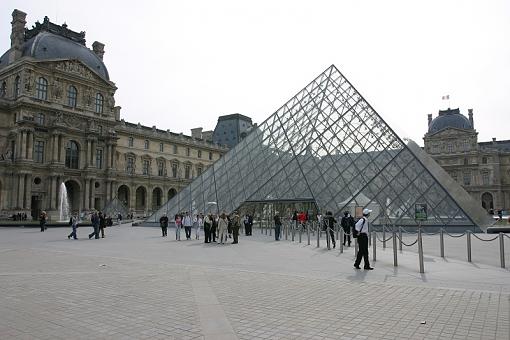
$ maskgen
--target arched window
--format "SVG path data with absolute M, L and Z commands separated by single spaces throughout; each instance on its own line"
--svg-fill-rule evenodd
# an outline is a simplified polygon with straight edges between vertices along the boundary
M 73 85 L 69 86 L 67 96 L 68 101 L 67 102 L 68 106 L 75 108 L 77 104 L 77 90 Z
M 39 77 L 36 83 L 36 98 L 42 100 L 47 100 L 48 81 L 43 77 Z
M 98 113 L 103 113 L 104 97 L 99 93 L 96 94 L 95 103 L 95 112 Z
M 21 84 L 21 80 L 19 76 L 18 75 L 15 79 L 14 94 L 14 98 L 18 98 L 20 95 Z
M 72 140 L 67 143 L 66 147 L 65 166 L 68 168 L 74 169 L 78 169 L 79 159 L 79 152 L 78 145 L 74 140 L 73 142 Z

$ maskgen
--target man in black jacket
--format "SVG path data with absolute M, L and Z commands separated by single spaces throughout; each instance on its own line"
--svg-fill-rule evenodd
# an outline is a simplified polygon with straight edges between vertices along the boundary
M 168 218 L 166 214 L 162 214 L 164 215 L 160 218 L 160 226 L 162 230 L 162 237 L 166 237 L 167 236 Z
M 326 226 L 326 232 L 329 232 L 333 246 L 334 249 L 336 246 L 336 244 L 334 234 L 334 226 L 337 222 L 333 215 L 331 211 L 328 211 L 324 220 L 324 222 Z
M 343 228 L 344 234 L 343 245 L 345 246 L 346 240 L 348 243 L 349 248 L 351 244 L 351 238 L 352 230 L 354 227 L 355 223 L 354 219 L 350 214 L 348 211 L 345 211 L 341 221 L 341 227 Z

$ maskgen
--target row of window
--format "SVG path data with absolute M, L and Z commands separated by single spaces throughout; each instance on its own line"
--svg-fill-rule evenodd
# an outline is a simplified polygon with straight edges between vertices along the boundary
M 473 174 L 469 171 L 463 171 L 462 174 L 462 184 L 466 186 L 471 185 L 472 175 Z M 487 171 L 482 171 L 481 173 L 482 185 L 489 185 L 490 183 L 490 173 Z M 456 172 L 452 172 L 453 173 L 450 173 L 451 177 L 456 181 L 458 181 L 458 177 Z
M 438 144 L 434 143 L 431 147 L 431 152 L 434 153 L 438 153 L 442 151 L 443 152 L 452 153 L 455 151 L 469 151 L 470 149 L 470 144 L 468 140 L 464 140 L 459 144 L 455 145 L 455 144 L 451 142 Z
M 70 141 L 66 144 L 65 155 L 65 167 L 73 169 L 79 169 L 79 149 L 77 143 L 74 141 Z M 39 163 L 44 163 L 44 157 L 45 141 L 35 141 L 34 145 L 33 154 L 33 158 L 34 162 Z M 103 168 L 103 149 L 99 147 L 96 151 L 96 168 L 101 169 Z
M 128 141 L 128 146 L 133 148 L 134 144 L 134 138 L 129 136 Z M 148 150 L 150 146 L 150 141 L 148 140 L 144 140 L 144 149 Z M 173 154 L 178 154 L 178 146 L 174 144 L 173 146 L 172 144 L 173 150 Z M 164 143 L 159 143 L 159 150 L 160 152 L 164 152 Z M 188 146 L 186 149 L 186 156 L 190 157 L 191 153 L 191 150 Z M 202 150 L 198 150 L 197 152 L 198 158 L 202 158 Z M 209 151 L 209 160 L 213 160 L 213 153 Z
M 36 94 L 36 98 L 42 100 L 48 100 L 48 81 L 43 77 L 39 77 L 36 82 L 35 87 Z M 78 92 L 75 86 L 70 85 L 67 90 L 67 105 L 74 108 L 77 106 Z M 96 93 L 95 98 L 95 113 L 103 113 L 104 101 L 104 96 L 100 93 Z M 21 86 L 21 79 L 18 75 L 15 79 L 14 90 L 14 97 L 17 98 L 20 96 Z M 3 81 L 0 90 L 0 96 L 3 97 L 6 95 L 7 89 L 6 81 Z
M 127 157 L 126 172 L 129 174 L 135 174 L 134 170 L 135 158 L 133 157 Z M 142 160 L 142 175 L 150 175 L 150 160 Z M 193 165 L 189 164 L 184 164 L 184 179 L 191 179 L 192 177 L 191 170 Z M 163 161 L 158 161 L 157 167 L 158 171 L 158 176 L 166 176 L 167 174 L 165 169 L 165 165 Z M 172 163 L 171 168 L 171 177 L 178 178 L 178 163 Z M 203 169 L 200 165 L 197 168 L 197 176 L 201 176 Z

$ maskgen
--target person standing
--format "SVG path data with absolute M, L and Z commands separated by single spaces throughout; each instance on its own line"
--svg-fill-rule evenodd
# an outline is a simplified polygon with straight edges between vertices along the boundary
M 356 222 L 355 229 L 357 230 L 358 234 L 357 238 L 358 242 L 359 248 L 354 266 L 357 269 L 361 269 L 359 266 L 363 257 L 364 260 L 364 270 L 374 270 L 370 265 L 368 255 L 369 257 L 368 250 L 368 241 L 369 223 L 368 218 L 372 210 L 366 209 L 366 207 L 363 211 L 363 217 Z
M 181 232 L 182 222 L 182 216 L 178 213 L 177 213 L 174 218 L 176 229 L 176 240 L 180 241 Z
M 212 242 L 217 242 L 216 240 L 217 236 L 218 224 L 218 216 L 217 216 L 214 214 L 212 214 L 212 221 L 211 228 Z
M 185 231 L 187 241 L 191 239 L 192 217 L 190 213 L 188 212 L 187 211 L 183 219 L 183 224 Z
M 160 219 L 160 225 L 162 232 L 162 237 L 166 237 L 167 236 L 168 218 L 166 212 Z
M 40 221 L 39 219 L 40 225 L 40 231 L 43 232 L 47 229 L 46 225 L 47 221 L 47 213 L 44 211 L 42 211 L 40 215 Z
M 72 230 L 71 234 L 68 235 L 68 239 L 70 239 L 72 237 L 76 240 L 77 238 L 77 228 L 78 220 L 76 216 L 71 216 L 70 221 L 71 222 L 69 222 L 72 228 Z
M 275 231 L 275 241 L 279 241 L 280 240 L 280 236 L 281 226 L 282 225 L 278 210 L 277 212 L 276 210 L 274 217 Z
M 347 241 L 350 248 L 351 244 L 351 237 L 352 229 L 354 228 L 355 224 L 354 219 L 350 214 L 348 211 L 345 211 L 343 216 L 341 220 L 341 226 L 344 232 L 343 244 L 345 247 L 345 245 Z
M 94 237 L 95 235 L 95 239 L 99 239 L 99 216 L 98 218 L 97 212 L 94 211 L 91 217 L 91 222 L 93 227 L 93 231 L 90 235 L 89 233 L 89 239 L 91 239 L 93 235 Z
M 231 226 L 232 230 L 233 240 L 232 244 L 238 244 L 239 232 L 241 224 L 240 217 L 237 212 L 238 211 L 234 211 L 231 217 Z
M 106 226 L 106 220 L 105 215 L 101 212 L 99 212 L 99 229 L 101 234 L 101 238 L 103 238 L 105 237 L 104 230 Z
M 244 216 L 243 221 L 245 232 L 245 236 L 248 236 L 249 234 L 249 220 L 247 212 Z
M 204 226 L 204 233 L 205 239 L 204 243 L 210 243 L 211 241 L 211 237 L 212 219 L 212 213 L 211 215 L 210 213 L 206 215 L 203 222 Z
M 226 243 L 227 237 L 227 232 L 228 224 L 228 220 L 226 215 L 224 211 L 220 216 L 218 220 L 218 236 L 221 244 L 224 244 L 224 239 Z
M 336 246 L 334 231 L 334 227 L 337 222 L 333 215 L 331 211 L 328 211 L 325 216 L 324 221 L 326 225 L 326 232 L 328 232 L 330 236 L 331 241 L 334 249 Z

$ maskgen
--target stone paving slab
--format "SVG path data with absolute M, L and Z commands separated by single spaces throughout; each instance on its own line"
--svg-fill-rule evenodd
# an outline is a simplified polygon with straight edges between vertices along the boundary
M 177 241 L 159 236 L 159 230 L 154 228 L 133 228 L 124 226 L 107 229 L 107 238 L 98 240 L 81 239 L 77 241 L 65 239 L 66 230 L 49 230 L 44 233 L 19 229 L 0 229 L 0 339 L 335 339 L 510 339 L 510 271 L 492 266 L 471 264 L 429 256 L 425 274 L 417 273 L 417 255 L 411 252 L 399 254 L 399 267 L 393 268 L 391 249 L 381 250 L 373 272 L 353 270 L 353 248 L 347 248 L 345 253 L 284 241 L 277 242 L 264 235 L 242 237 L 239 245 L 207 245 L 197 241 Z M 89 230 L 78 230 L 83 235 Z

